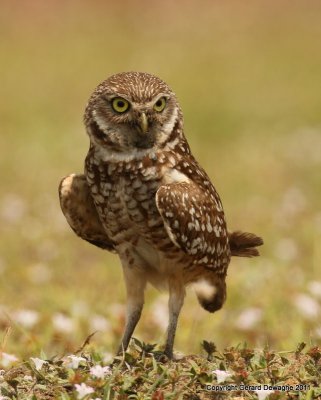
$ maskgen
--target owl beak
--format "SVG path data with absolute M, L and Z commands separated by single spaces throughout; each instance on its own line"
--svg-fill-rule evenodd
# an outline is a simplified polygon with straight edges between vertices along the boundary
M 141 129 L 142 133 L 146 134 L 147 132 L 148 134 L 148 120 L 146 114 L 143 112 L 142 112 L 139 118 L 139 125 Z

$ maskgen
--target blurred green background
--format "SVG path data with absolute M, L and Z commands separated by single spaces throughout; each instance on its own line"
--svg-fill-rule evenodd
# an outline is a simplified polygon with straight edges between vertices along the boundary
M 220 348 L 246 342 L 251 346 L 268 346 L 280 350 L 293 349 L 299 340 L 315 344 L 321 343 L 321 245 L 320 175 L 321 167 L 321 3 L 316 1 L 181 1 L 142 2 L 76 1 L 20 1 L 0 2 L 1 95 L 0 100 L 0 236 L 0 350 L 23 357 L 45 350 L 50 355 L 75 351 L 89 333 L 98 330 L 91 343 L 107 354 L 114 351 L 123 327 L 125 295 L 120 264 L 117 258 L 78 239 L 69 228 L 60 211 L 57 189 L 61 177 L 72 172 L 81 172 L 89 142 L 82 123 L 82 116 L 88 97 L 99 82 L 116 72 L 134 70 L 150 72 L 163 78 L 176 92 L 184 112 L 186 134 L 196 157 L 209 174 L 222 198 L 230 229 L 242 229 L 262 235 L 265 241 L 261 257 L 255 260 L 233 259 L 228 274 L 228 300 L 220 312 L 211 316 L 199 307 L 192 289 L 188 295 L 177 332 L 176 349 L 186 354 L 199 351 L 201 339 L 213 340 Z M 135 335 L 145 341 L 162 343 L 166 324 L 167 296 L 150 289 L 147 293 L 146 307 Z

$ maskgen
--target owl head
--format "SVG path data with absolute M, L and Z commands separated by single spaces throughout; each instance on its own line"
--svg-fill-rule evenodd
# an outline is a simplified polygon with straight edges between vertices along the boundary
M 181 111 L 175 95 L 165 82 L 152 74 L 137 72 L 127 72 L 114 75 L 101 83 L 90 97 L 85 113 L 84 119 L 88 135 L 94 144 L 113 152 L 126 153 L 136 150 L 149 149 L 162 146 L 169 141 L 174 128 L 182 123 Z

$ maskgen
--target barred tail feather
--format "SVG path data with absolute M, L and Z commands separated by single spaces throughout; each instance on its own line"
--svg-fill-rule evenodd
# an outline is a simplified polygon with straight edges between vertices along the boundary
M 229 233 L 229 243 L 232 256 L 246 257 L 250 257 L 259 256 L 259 250 L 255 247 L 263 245 L 263 239 L 251 233 L 238 231 L 234 231 L 236 232 Z

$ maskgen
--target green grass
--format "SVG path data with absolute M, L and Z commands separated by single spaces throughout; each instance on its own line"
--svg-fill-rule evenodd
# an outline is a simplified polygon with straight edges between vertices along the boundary
M 99 250 L 75 237 L 62 216 L 58 201 L 57 188 L 60 178 L 69 173 L 82 171 L 88 143 L 82 122 L 82 113 L 90 93 L 99 82 L 112 73 L 127 70 L 139 70 L 154 73 L 168 82 L 177 94 L 184 112 L 186 134 L 196 157 L 209 173 L 222 198 L 229 228 L 247 230 L 261 235 L 265 242 L 260 258 L 253 260 L 234 259 L 229 267 L 227 303 L 219 313 L 211 315 L 200 308 L 191 290 L 188 295 L 179 323 L 175 348 L 186 355 L 199 354 L 202 339 L 214 341 L 219 351 L 246 342 L 251 349 L 268 347 L 276 351 L 293 351 L 302 340 L 312 347 L 321 345 L 320 249 L 321 225 L 320 195 L 321 133 L 321 48 L 320 7 L 319 3 L 235 2 L 186 2 L 185 6 L 167 1 L 157 4 L 113 4 L 98 2 L 72 1 L 65 3 L 31 1 L 18 6 L 8 1 L 2 1 L 0 20 L 0 52 L 6 55 L 0 65 L 1 86 L 0 107 L 0 175 L 0 327 L 1 351 L 14 355 L 21 361 L 45 352 L 48 359 L 74 353 L 86 337 L 99 328 L 90 345 L 99 353 L 113 353 L 123 329 L 125 296 L 120 265 L 117 257 Z M 135 335 L 142 341 L 161 344 L 164 340 L 164 326 L 166 322 L 166 296 L 149 288 L 143 315 Z
M 30 359 L 2 374 L 0 378 L 2 382 L 0 392 L 5 398 L 32 399 L 44 399 L 51 398 L 63 400 L 97 398 L 105 400 L 110 399 L 132 399 L 153 400 L 188 399 L 192 400 L 207 399 L 254 399 L 265 394 L 272 400 L 283 399 L 312 399 L 321 396 L 320 380 L 321 376 L 321 349 L 316 347 L 303 351 L 306 345 L 302 342 L 294 352 L 274 352 L 267 348 L 260 350 L 252 350 L 245 347 L 230 347 L 219 353 L 213 343 L 204 342 L 203 355 L 184 357 L 176 361 L 169 361 L 152 346 L 133 339 L 130 351 L 123 356 L 116 357 L 110 366 L 106 366 L 101 353 L 93 351 L 67 357 L 46 359 L 44 353 L 42 359 Z M 219 380 L 219 374 L 228 374 Z

